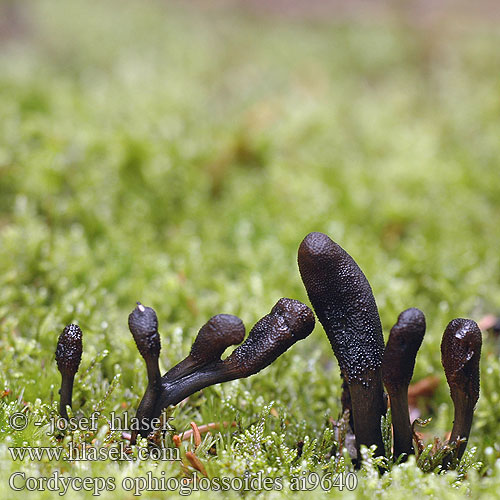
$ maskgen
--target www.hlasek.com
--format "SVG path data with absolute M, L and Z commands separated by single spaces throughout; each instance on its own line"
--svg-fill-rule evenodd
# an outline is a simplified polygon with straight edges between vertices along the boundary
M 118 443 L 114 446 L 109 446 L 97 447 L 88 445 L 82 446 L 69 442 L 67 448 L 57 447 L 10 447 L 8 448 L 12 461 L 22 461 L 26 459 L 39 462 L 46 460 L 50 461 L 63 460 L 70 462 L 87 461 L 144 461 L 148 460 L 165 461 L 180 461 L 181 459 L 179 448 L 137 448 L 135 455 L 132 455 L 129 446 L 122 442 Z
M 225 491 L 281 491 L 285 489 L 292 491 L 312 491 L 318 489 L 329 492 L 333 489 L 353 491 L 357 486 L 358 482 L 357 476 L 353 472 L 336 474 L 328 473 L 321 475 L 314 473 L 305 473 L 289 478 L 278 477 L 274 478 L 264 476 L 262 472 L 252 475 L 247 473 L 242 477 L 199 477 L 195 472 L 191 478 L 166 477 L 164 470 L 158 476 L 149 471 L 145 476 L 131 477 L 125 477 L 118 485 L 115 477 L 85 477 L 63 476 L 56 470 L 50 477 L 37 477 L 29 476 L 22 472 L 14 472 L 9 479 L 9 487 L 15 491 L 48 491 L 57 492 L 61 496 L 71 491 L 91 491 L 93 496 L 99 496 L 102 492 L 115 491 L 119 485 L 123 491 L 129 492 L 136 496 L 140 496 L 144 493 L 156 491 L 176 492 L 184 496 L 200 491 L 212 492 Z

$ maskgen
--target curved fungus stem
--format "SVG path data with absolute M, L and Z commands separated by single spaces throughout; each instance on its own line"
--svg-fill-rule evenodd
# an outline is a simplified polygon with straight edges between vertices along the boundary
M 376 456 L 384 455 L 384 449 L 381 432 L 381 417 L 386 411 L 386 402 L 384 396 L 381 373 L 381 368 L 384 343 L 381 324 L 375 300 L 368 280 L 351 256 L 336 243 L 323 233 L 313 232 L 306 236 L 299 247 L 298 256 L 298 263 L 301 276 L 311 303 L 328 337 L 344 378 L 348 386 L 351 399 L 353 420 L 358 452 L 361 445 L 377 445 Z
M 148 378 L 148 385 L 136 413 L 136 421 L 141 423 L 144 418 L 148 419 L 154 407 L 161 388 L 161 376 L 159 368 L 159 356 L 161 348 L 160 337 L 158 331 L 158 321 L 156 313 L 152 308 L 143 306 L 140 302 L 137 302 L 137 306 L 128 317 L 128 325 L 140 353 L 146 363 Z M 134 429 L 131 433 L 131 444 L 135 443 L 137 438 L 138 430 Z
M 425 316 L 419 309 L 411 308 L 404 311 L 399 315 L 398 320 L 391 330 L 383 356 L 382 371 L 383 382 L 389 395 L 391 407 L 392 421 L 394 436 L 394 456 L 398 457 L 403 453 L 407 455 L 414 454 L 413 442 L 413 435 L 410 420 L 408 404 L 408 389 L 413 373 L 417 353 L 422 343 L 426 327 Z
M 450 468 L 455 464 L 459 462 L 466 448 L 472 423 L 474 409 L 479 397 L 480 368 L 479 370 L 482 340 L 481 332 L 478 326 L 473 320 L 459 318 L 451 321 L 444 332 L 441 345 L 441 357 L 454 406 L 454 421 L 449 443 L 456 445 L 456 449 L 451 452 L 443 461 L 443 470 Z
M 60 397 L 59 411 L 61 416 L 68 421 L 68 415 L 66 406 L 72 407 L 72 396 L 74 377 L 78 370 L 82 354 L 82 332 L 80 328 L 74 324 L 67 325 L 60 335 L 58 341 L 55 354 L 57 365 L 62 377 L 61 386 L 59 391 Z
M 158 417 L 163 409 L 171 405 L 175 405 L 190 395 L 208 386 L 240 378 L 244 378 L 256 373 L 268 366 L 296 342 L 308 336 L 314 328 L 314 315 L 308 307 L 297 300 L 283 298 L 278 301 L 269 314 L 265 316 L 253 327 L 244 343 L 237 347 L 223 362 L 220 358 L 220 353 L 216 357 L 212 354 L 202 356 L 203 364 L 197 369 L 174 378 L 170 375 L 173 369 L 162 378 L 162 391 L 151 418 Z M 216 341 L 216 350 L 206 350 L 214 353 L 222 352 L 222 343 Z
M 199 331 L 191 349 L 190 353 L 186 358 L 171 369 L 167 373 L 164 377 L 171 382 L 186 376 L 205 365 L 214 362 L 220 361 L 221 356 L 228 347 L 232 345 L 237 345 L 241 343 L 245 336 L 245 327 L 241 319 L 236 316 L 227 314 L 218 314 L 210 319 Z

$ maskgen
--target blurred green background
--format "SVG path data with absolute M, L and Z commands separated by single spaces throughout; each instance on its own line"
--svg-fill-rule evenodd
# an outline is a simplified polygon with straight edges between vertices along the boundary
M 500 16 L 493 1 L 475 5 L 427 3 L 266 2 L 52 1 L 0 2 L 0 339 L 2 403 L 57 400 L 58 375 L 53 355 L 60 330 L 69 322 L 77 322 L 84 331 L 83 369 L 108 349 L 96 370 L 75 387 L 76 407 L 87 411 L 106 390 L 115 375 L 120 374 L 119 386 L 106 402 L 106 411 L 136 408 L 145 384 L 145 371 L 127 327 L 127 316 L 138 300 L 157 310 L 162 338 L 162 370 L 184 358 L 198 329 L 215 313 L 239 314 L 249 329 L 283 295 L 309 303 L 298 273 L 295 254 L 303 237 L 311 231 L 324 231 L 351 254 L 369 278 L 378 304 L 386 338 L 400 311 L 414 305 L 426 313 L 428 330 L 416 364 L 414 381 L 433 374 L 442 381 L 422 416 L 433 416 L 432 432 L 441 436 L 451 428 L 453 411 L 440 361 L 439 343 L 446 324 L 455 316 L 479 320 L 487 313 L 500 313 L 500 78 Z M 338 418 L 340 385 L 337 364 L 320 324 L 310 337 L 293 347 L 263 374 L 205 391 L 177 412 L 178 426 L 226 419 L 235 410 L 251 425 L 264 404 L 278 400 L 292 423 L 287 439 L 291 447 L 306 434 L 320 436 L 328 415 Z M 497 339 L 485 332 L 482 363 L 483 389 L 471 438 L 492 476 L 500 447 L 497 440 L 500 372 Z

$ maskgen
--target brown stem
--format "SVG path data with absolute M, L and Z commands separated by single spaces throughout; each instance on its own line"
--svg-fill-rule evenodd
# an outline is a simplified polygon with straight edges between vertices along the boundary
M 59 392 L 60 396 L 59 411 L 61 417 L 67 420 L 69 419 L 67 411 L 67 406 L 72 407 L 72 395 L 74 379 L 74 376 L 62 375 L 61 386 Z
M 136 422 L 142 422 L 145 418 L 147 419 L 154 407 L 161 389 L 161 376 L 159 368 L 159 354 L 161 349 L 161 345 L 158 330 L 158 322 L 156 314 L 152 308 L 143 306 L 139 301 L 137 306 L 129 316 L 128 320 L 129 328 L 133 336 L 139 351 L 146 363 L 148 379 L 148 384 L 144 395 L 140 403 L 135 416 Z M 139 431 L 135 429 L 131 432 L 131 444 L 135 443 Z
M 475 401 L 470 398 L 468 394 L 456 392 L 454 399 L 454 422 L 450 438 L 450 443 L 457 443 L 459 439 L 466 439 L 458 445 L 455 454 L 456 457 L 459 461 L 465 451 L 472 424 L 475 405 Z
M 354 424 L 354 432 L 356 439 L 358 450 L 358 459 L 360 459 L 359 448 L 362 443 L 367 446 L 376 445 L 377 449 L 377 455 L 383 455 L 384 447 L 381 432 L 381 423 L 380 416 L 385 414 L 386 410 L 386 402 L 383 393 L 382 379 L 380 373 L 374 372 L 369 385 L 356 382 L 352 382 L 349 386 L 349 390 L 352 402 L 352 409 Z
M 394 457 L 396 458 L 403 454 L 409 455 L 415 453 L 413 445 L 413 434 L 410 421 L 408 402 L 408 396 L 407 389 L 403 388 L 399 388 L 398 390 L 389 392 L 393 430 L 394 450 Z

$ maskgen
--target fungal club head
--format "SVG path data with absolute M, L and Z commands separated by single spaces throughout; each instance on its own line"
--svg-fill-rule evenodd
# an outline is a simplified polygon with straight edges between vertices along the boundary
M 82 332 L 78 325 L 70 324 L 64 328 L 63 332 L 60 335 L 58 341 L 55 355 L 58 368 L 63 377 L 74 377 L 74 376 L 78 370 L 82 355 Z
M 383 364 L 382 371 L 384 384 L 390 393 L 394 393 L 401 389 L 406 391 L 410 383 L 413 373 L 417 353 L 422 343 L 426 327 L 425 316 L 418 308 L 411 308 L 404 311 L 399 315 L 398 320 L 391 330 L 387 344 L 383 356 Z
M 270 315 L 275 315 L 282 318 L 287 326 L 291 336 L 297 341 L 307 337 L 313 330 L 315 323 L 314 315 L 310 308 L 298 300 L 282 298 L 275 305 L 271 310 Z
M 309 335 L 314 328 L 315 320 L 312 312 L 305 304 L 293 299 L 283 298 L 278 301 L 269 314 L 265 316 L 255 324 L 245 342 L 241 345 L 224 361 L 225 369 L 237 374 L 237 378 L 247 377 L 258 372 L 270 364 L 295 343 Z
M 384 349 L 384 343 L 381 324 L 375 300 L 369 282 L 352 257 L 336 243 L 323 233 L 313 232 L 306 236 L 299 247 L 298 262 L 300 273 L 308 295 L 316 313 L 325 330 L 339 363 L 340 368 L 347 381 L 354 381 L 369 385 L 370 373 L 380 368 Z
M 450 389 L 452 399 L 454 400 L 461 395 L 465 395 L 469 401 L 475 404 L 479 397 L 479 368 L 482 340 L 481 332 L 477 324 L 473 320 L 457 318 L 451 321 L 448 325 L 444 333 L 441 345 L 442 362 Z
M 158 331 L 158 321 L 156 313 L 152 308 L 143 306 L 139 301 L 136 307 L 128 317 L 128 324 L 138 349 L 141 355 L 146 361 L 158 359 L 161 347 L 160 338 Z
M 245 327 L 241 319 L 236 316 L 227 314 L 218 314 L 210 319 L 199 331 L 190 351 L 190 357 L 198 364 L 204 364 L 213 361 L 218 361 L 225 350 L 232 345 L 238 345 L 243 341 L 245 334 Z

